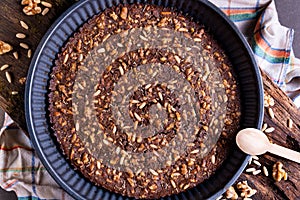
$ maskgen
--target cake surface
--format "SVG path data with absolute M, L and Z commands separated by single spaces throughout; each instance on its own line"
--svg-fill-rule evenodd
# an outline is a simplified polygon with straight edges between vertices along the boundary
M 51 74 L 49 100 L 50 119 L 54 133 L 65 155 L 73 166 L 92 182 L 109 190 L 123 195 L 138 198 L 157 198 L 179 193 L 195 186 L 211 176 L 218 169 L 229 154 L 234 141 L 234 137 L 239 127 L 240 115 L 240 104 L 238 87 L 231 64 L 225 53 L 205 28 L 190 17 L 170 9 L 152 5 L 133 4 L 129 5 L 121 5 L 107 9 L 87 22 L 64 46 L 56 61 Z

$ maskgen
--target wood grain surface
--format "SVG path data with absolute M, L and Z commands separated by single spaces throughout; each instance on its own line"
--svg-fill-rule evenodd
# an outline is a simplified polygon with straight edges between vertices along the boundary
M 261 173 L 255 176 L 250 173 L 243 173 L 240 177 L 237 182 L 247 180 L 250 186 L 258 190 L 257 194 L 252 197 L 256 200 L 269 199 L 280 199 L 284 200 L 289 199 L 296 200 L 300 200 L 300 164 L 280 158 L 279 157 L 268 153 L 262 156 L 259 156 L 259 161 L 262 165 L 266 166 L 269 172 L 269 176 L 267 177 Z M 277 87 L 265 73 L 262 73 L 265 94 L 271 95 L 275 101 L 275 105 L 271 107 L 274 112 L 275 116 L 272 120 L 269 114 L 267 108 L 265 108 L 264 122 L 268 124 L 268 127 L 275 127 L 274 131 L 270 133 L 266 133 L 271 142 L 294 150 L 300 152 L 300 112 L 291 100 L 284 92 Z M 275 182 L 272 176 L 272 166 L 278 161 L 283 162 L 284 168 L 288 174 L 288 180 L 286 181 Z M 293 123 L 292 128 L 288 128 L 288 119 L 292 119 Z M 251 164 L 248 168 L 253 167 L 259 168 L 255 164 Z
M 19 46 L 19 42 L 26 42 L 34 52 L 39 42 L 47 30 L 55 20 L 64 11 L 76 1 L 60 0 L 47 0 L 54 5 L 47 15 L 26 16 L 22 11 L 22 7 L 19 0 L 1 0 L 0 5 L 0 40 L 10 43 L 15 49 L 11 52 L 0 56 L 0 65 L 9 64 L 10 68 L 0 72 L 0 105 L 23 130 L 27 130 L 25 121 L 24 104 L 24 93 L 25 85 L 19 82 L 19 78 L 26 77 L 30 62 L 30 60 L 27 56 L 27 50 L 23 49 Z M 300 199 L 300 165 L 280 158 L 270 154 L 261 155 L 259 161 L 262 165 L 266 166 L 269 172 L 268 178 L 261 173 L 255 176 L 249 173 L 243 173 L 237 181 L 247 180 L 250 186 L 258 191 L 252 198 L 256 200 L 267 199 Z M 272 108 L 275 114 L 274 120 L 265 112 L 264 120 L 270 127 L 274 127 L 275 131 L 267 134 L 272 142 L 300 152 L 300 115 L 299 111 L 293 103 L 270 79 L 266 74 L 262 73 L 263 75 L 264 89 L 266 94 L 270 94 L 275 100 L 275 104 Z M 284 164 L 284 168 L 288 173 L 288 181 L 275 182 L 271 175 L 273 165 L 276 161 L 280 161 Z M 29 31 L 22 28 L 19 22 L 21 20 L 25 21 L 30 26 Z M 12 83 L 8 83 L 5 76 L 5 71 L 9 71 L 12 75 Z M 22 39 L 18 39 L 14 36 L 20 32 L 26 34 L 28 38 Z M 287 121 L 289 117 L 294 121 L 292 129 L 287 127 Z M 12 54 L 16 50 L 20 56 L 17 61 Z M 12 95 L 11 91 L 18 91 L 18 95 Z
M 0 40 L 7 42 L 13 46 L 13 50 L 10 52 L 0 56 L 0 66 L 7 64 L 11 66 L 6 70 L 0 72 L 0 105 L 17 123 L 22 129 L 26 130 L 24 107 L 24 95 L 25 85 L 19 82 L 20 79 L 27 76 L 27 72 L 31 61 L 27 56 L 27 51 L 18 45 L 22 42 L 28 44 L 33 53 L 45 33 L 56 19 L 71 5 L 76 1 L 69 0 L 48 0 L 53 6 L 45 16 L 40 15 L 28 16 L 22 12 L 23 7 L 21 4 L 21 0 L 1 0 L 0 5 Z M 5 71 L 8 71 L 12 76 L 12 82 L 10 85 L 8 82 L 5 75 Z M 27 37 L 24 39 L 16 39 L 16 33 L 24 33 Z M 28 24 L 29 29 L 25 30 L 20 24 L 20 19 Z M 13 52 L 18 52 L 19 56 L 18 60 L 14 59 Z M 12 95 L 11 91 L 17 91 L 18 95 Z

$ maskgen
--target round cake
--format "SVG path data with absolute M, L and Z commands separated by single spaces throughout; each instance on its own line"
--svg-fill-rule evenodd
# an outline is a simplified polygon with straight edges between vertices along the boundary
M 239 127 L 240 117 L 240 100 L 238 87 L 232 66 L 225 53 L 205 27 L 187 15 L 172 9 L 153 5 L 141 4 L 129 4 L 112 7 L 95 16 L 80 28 L 67 42 L 58 56 L 52 71 L 49 88 L 49 105 L 50 119 L 53 131 L 63 152 L 72 165 L 93 183 L 116 193 L 131 197 L 152 199 L 180 193 L 194 187 L 212 175 L 222 164 L 229 154 L 234 144 L 234 137 Z

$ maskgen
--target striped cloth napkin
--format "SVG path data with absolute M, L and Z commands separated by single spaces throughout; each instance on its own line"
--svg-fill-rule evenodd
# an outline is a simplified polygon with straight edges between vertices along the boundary
M 270 0 L 250 0 L 246 1 L 242 0 L 211 0 L 211 2 L 218 6 L 236 25 L 246 38 L 253 50 L 258 66 L 268 74 L 276 84 L 292 97 L 297 96 L 300 92 L 300 60 L 295 57 L 292 50 L 293 30 L 280 25 L 274 1 Z M 45 169 L 32 147 L 29 138 L 21 131 L 17 129 L 10 129 L 6 127 L 13 122 L 7 115 L 4 127 L 0 130 L 0 186 L 8 191 L 15 191 L 19 199 L 73 199 L 57 185 Z
M 271 77 L 274 82 L 292 98 L 300 95 L 300 59 L 295 58 L 292 47 L 294 33 L 293 29 L 282 26 L 279 22 L 274 0 L 273 1 L 267 0 L 252 0 L 248 1 L 236 0 L 233 1 L 229 0 L 212 0 L 211 2 L 218 6 L 235 24 L 244 35 L 252 48 L 257 62 L 258 66 Z M 296 106 L 300 107 L 300 103 Z
M 46 170 L 37 156 L 27 135 L 19 129 L 11 126 L 13 122 L 9 116 L 5 115 L 4 125 L 0 131 L 0 185 L 4 190 L 11 191 L 15 191 L 19 200 L 28 200 L 51 199 L 67 200 L 72 199 L 64 190 L 59 187 Z

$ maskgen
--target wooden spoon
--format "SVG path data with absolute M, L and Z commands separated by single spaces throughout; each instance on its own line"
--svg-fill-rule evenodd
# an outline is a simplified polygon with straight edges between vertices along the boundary
M 300 163 L 300 153 L 281 146 L 274 144 L 270 143 L 266 135 L 261 131 L 257 129 L 251 128 L 247 128 L 240 131 L 239 132 L 236 137 L 236 142 L 239 148 L 244 152 L 251 155 L 260 155 L 266 153 L 267 151 L 273 154 L 280 156 L 298 163 Z

